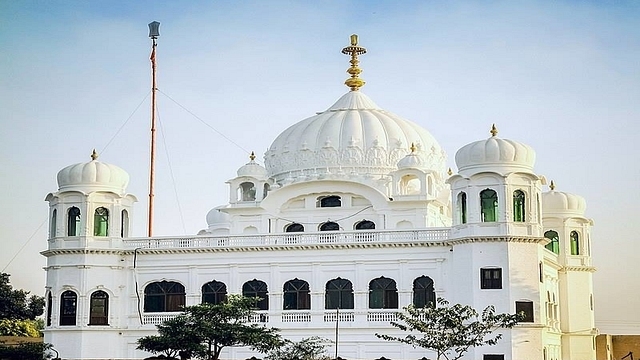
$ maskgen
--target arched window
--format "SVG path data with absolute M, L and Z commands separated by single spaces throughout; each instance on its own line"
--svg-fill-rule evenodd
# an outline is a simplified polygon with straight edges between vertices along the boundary
M 466 224 L 467 222 L 467 196 L 465 192 L 460 192 L 458 195 L 458 203 L 459 219 L 461 224 Z
M 298 223 L 294 223 L 287 225 L 285 228 L 285 232 L 304 232 L 304 226 Z
M 177 282 L 169 281 L 153 282 L 146 286 L 144 292 L 144 312 L 174 312 L 181 311 L 185 304 L 185 289 L 183 285 Z
M 434 282 L 430 277 L 422 276 L 415 279 L 413 283 L 413 305 L 418 308 L 429 307 L 435 308 L 436 302 L 436 298 L 434 288 Z
M 335 231 L 339 230 L 339 226 L 337 223 L 333 222 L 326 222 L 322 224 L 321 224 L 319 228 L 320 231 Z
M 241 201 L 255 201 L 256 199 L 256 192 L 255 185 L 251 182 L 243 182 L 245 183 L 241 183 L 239 188 L 241 195 Z
M 559 237 L 557 232 L 553 230 L 549 230 L 544 233 L 544 237 L 550 240 L 552 240 L 544 247 L 547 249 L 555 253 L 555 254 L 559 254 Z
M 52 322 L 51 323 L 52 315 L 52 296 L 50 291 L 47 296 L 47 300 L 46 319 L 46 326 L 51 326 Z
M 580 248 L 579 235 L 576 231 L 572 231 L 570 234 L 571 255 L 579 255 L 580 253 Z
M 270 185 L 267 183 L 265 183 L 263 187 L 263 199 L 266 198 L 270 190 Z
M 219 304 L 226 301 L 227 295 L 227 289 L 226 285 L 222 282 L 214 280 L 207 283 L 202 286 L 202 303 Z
M 283 310 L 303 310 L 310 309 L 310 292 L 309 285 L 306 281 L 295 278 L 295 279 L 286 282 L 283 287 L 284 293 L 284 297 Z
M 98 290 L 91 294 L 90 301 L 90 318 L 89 325 L 108 325 L 108 309 L 109 297 L 107 293 L 101 290 Z
M 325 294 L 325 309 L 354 309 L 354 299 L 353 286 L 350 280 L 344 279 L 338 277 L 338 278 L 331 280 L 326 283 Z
M 109 214 L 107 209 L 103 207 L 100 207 L 95 210 L 94 217 L 94 236 L 108 236 L 108 226 Z
M 373 280 L 369 284 L 369 309 L 398 309 L 398 295 L 396 283 L 393 279 L 382 277 Z
M 525 193 L 520 190 L 516 190 L 513 194 L 513 209 L 514 219 L 512 219 L 516 222 L 525 222 Z
M 327 196 L 319 197 L 317 202 L 316 205 L 318 207 L 341 207 L 341 196 L 332 195 L 331 196 Z
M 67 228 L 67 236 L 76 236 L 80 235 L 80 212 L 79 208 L 75 207 L 71 207 L 68 211 Z
M 51 239 L 56 237 L 57 219 L 57 209 L 54 209 L 52 212 L 50 227 L 50 237 Z
M 77 298 L 77 294 L 72 291 L 68 290 L 63 292 L 61 296 L 60 315 L 60 319 L 59 321 L 61 326 L 76 326 Z
M 480 193 L 481 209 L 481 218 L 482 222 L 493 222 L 497 221 L 498 206 L 498 202 L 497 193 L 493 190 L 489 189 L 485 189 Z
M 355 224 L 355 230 L 371 230 L 375 229 L 375 223 L 371 221 L 367 220 L 363 220 Z
M 129 236 L 129 216 L 127 210 L 122 210 L 121 213 L 121 234 L 120 234 L 122 238 L 125 238 Z
M 256 297 L 260 298 L 255 305 L 258 310 L 269 310 L 268 288 L 266 283 L 262 281 L 254 279 L 243 284 L 242 292 L 243 296 L 250 297 Z

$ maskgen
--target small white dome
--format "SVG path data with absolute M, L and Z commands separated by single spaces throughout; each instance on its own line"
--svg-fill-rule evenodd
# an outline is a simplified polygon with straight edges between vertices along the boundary
M 552 190 L 542 194 L 542 205 L 543 213 L 569 213 L 584 216 L 586 208 L 586 202 L 584 198 L 578 195 Z
M 225 206 L 220 206 L 215 208 L 214 208 L 208 212 L 206 218 L 207 224 L 211 227 L 217 225 L 226 225 L 230 224 L 230 216 L 226 213 L 219 210 Z
M 320 169 L 335 176 L 345 173 L 350 174 L 378 176 L 385 175 L 397 169 L 398 161 L 408 153 L 410 144 L 414 143 L 427 151 L 423 155 L 424 167 L 443 173 L 446 169 L 446 155 L 434 137 L 426 130 L 419 125 L 382 109 L 367 96 L 359 91 L 351 91 L 344 95 L 327 110 L 297 123 L 282 132 L 274 141 L 265 155 L 265 165 L 270 176 L 280 183 L 289 177 L 311 176 Z
M 58 186 L 60 191 L 69 190 L 76 190 L 84 192 L 99 191 L 112 191 L 118 193 L 124 193 L 129 181 L 129 176 L 127 172 L 115 165 L 105 163 L 97 161 L 97 154 L 94 149 L 92 156 L 92 161 L 85 163 L 80 163 L 68 166 L 59 171 L 57 175 Z
M 492 129 L 492 136 L 486 140 L 482 140 L 471 143 L 459 149 L 455 156 L 455 160 L 460 174 L 467 175 L 483 171 L 495 171 L 504 174 L 519 171 L 533 172 L 536 157 L 534 149 L 527 145 L 511 140 L 496 137 L 497 131 L 494 126 Z
M 398 162 L 397 165 L 398 169 L 421 169 L 428 164 L 424 159 L 420 152 L 417 151 L 417 147 L 412 144 L 412 151 Z
M 237 177 L 248 176 L 263 180 L 268 178 L 267 170 L 262 166 L 255 161 L 255 154 L 252 152 L 250 156 L 250 162 L 244 165 L 237 170 Z

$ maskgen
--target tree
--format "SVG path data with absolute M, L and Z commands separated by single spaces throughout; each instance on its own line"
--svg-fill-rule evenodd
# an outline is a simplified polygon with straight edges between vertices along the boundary
M 326 355 L 326 349 L 328 340 L 318 337 L 308 337 L 310 338 L 305 338 L 298 342 L 294 342 L 289 340 L 285 340 L 283 345 L 273 350 L 266 356 L 265 360 L 330 360 L 330 357 Z
M 0 359 L 5 360 L 34 360 L 51 359 L 53 355 L 50 350 L 53 348 L 52 344 L 39 342 L 22 342 L 15 345 L 10 345 L 0 344 Z
M 43 314 L 45 303 L 44 297 L 34 295 L 28 296 L 29 292 L 22 290 L 14 290 L 9 281 L 10 274 L 6 273 L 0 273 L 0 319 L 24 320 L 28 319 L 33 320 L 37 317 Z
M 212 360 L 218 360 L 223 347 L 246 346 L 260 352 L 266 352 L 282 344 L 282 342 L 277 329 L 249 323 L 248 319 L 253 312 L 256 299 L 237 295 L 230 295 L 225 302 L 217 304 L 203 304 L 186 307 L 183 314 L 158 326 L 159 335 L 144 337 L 138 340 L 138 348 L 154 353 L 162 353 L 172 356 L 179 354 L 184 360 L 194 356 L 201 359 Z
M 390 341 L 397 341 L 411 345 L 435 351 L 438 359 L 454 360 L 459 359 L 472 347 L 487 345 L 495 345 L 501 338 L 503 334 L 489 335 L 499 328 L 513 328 L 522 317 L 517 314 L 496 314 L 494 306 L 489 306 L 483 310 L 479 320 L 477 311 L 468 305 L 455 304 L 450 306 L 448 301 L 438 297 L 438 307 L 417 308 L 410 306 L 405 308 L 406 313 L 401 312 L 397 314 L 399 321 L 390 323 L 395 327 L 411 333 L 404 337 L 376 334 L 377 337 Z

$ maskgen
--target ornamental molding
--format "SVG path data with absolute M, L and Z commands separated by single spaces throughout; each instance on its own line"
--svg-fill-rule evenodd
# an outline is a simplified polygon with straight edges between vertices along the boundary
M 572 272 L 588 272 L 592 273 L 597 271 L 596 267 L 590 266 L 565 266 L 558 271 L 563 273 Z
M 457 245 L 474 243 L 497 242 L 526 243 L 540 244 L 544 245 L 548 240 L 544 237 L 522 236 L 473 236 L 471 237 L 464 237 L 451 240 L 446 242 L 450 245 Z

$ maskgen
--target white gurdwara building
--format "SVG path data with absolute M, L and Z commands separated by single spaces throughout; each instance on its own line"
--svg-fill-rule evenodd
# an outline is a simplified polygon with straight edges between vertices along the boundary
M 352 43 L 342 51 L 351 56 L 349 91 L 326 110 L 292 125 L 275 139 L 264 156 L 264 168 L 253 156 L 229 182 L 229 203 L 212 209 L 207 216 L 208 228 L 194 236 L 129 238 L 135 197 L 125 191 L 130 177 L 122 168 L 96 160 L 69 166 L 57 173 L 58 191 L 48 195 L 50 222 L 47 256 L 45 341 L 53 344 L 63 359 L 140 359 L 150 355 L 135 349 L 137 338 L 155 333 L 155 325 L 178 314 L 183 305 L 222 301 L 228 293 L 262 297 L 251 320 L 281 329 L 283 336 L 295 340 L 315 335 L 334 340 L 336 323 L 339 327 L 338 352 L 342 359 L 423 359 L 435 356 L 429 351 L 378 339 L 374 333 L 402 334 L 389 324 L 406 305 L 424 306 L 439 297 L 480 309 L 493 304 L 499 312 L 524 312 L 527 318 L 513 329 L 502 331 L 503 339 L 495 346 L 472 349 L 464 359 L 485 360 L 596 360 L 590 245 L 591 220 L 585 217 L 585 200 L 578 196 L 553 190 L 542 192 L 546 180 L 534 171 L 535 152 L 530 146 L 499 137 L 494 126 L 489 137 L 464 146 L 456 153 L 457 174 L 447 169 L 445 153 L 433 136 L 419 125 L 378 107 L 361 89 L 357 56 L 366 52 L 352 36 Z M 263 357 L 247 348 L 229 348 L 223 352 L 223 359 L 247 359 Z

